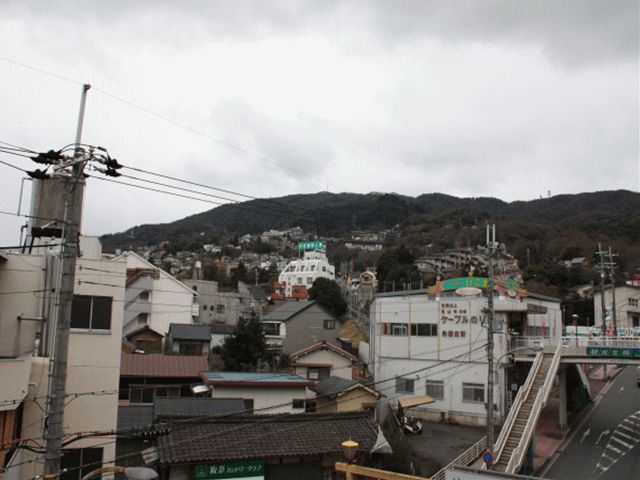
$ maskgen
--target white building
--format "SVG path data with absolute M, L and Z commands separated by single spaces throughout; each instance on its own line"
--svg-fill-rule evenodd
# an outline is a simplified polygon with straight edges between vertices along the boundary
M 640 327 L 640 287 L 632 284 L 615 287 L 616 315 L 616 323 L 618 328 L 629 329 L 636 327 Z M 611 326 L 613 315 L 613 292 L 610 285 L 604 289 L 605 298 L 606 322 Z M 594 320 L 596 326 L 602 327 L 602 294 L 599 290 L 594 292 Z
M 285 297 L 292 297 L 292 287 L 301 285 L 309 289 L 317 278 L 325 278 L 335 280 L 335 267 L 329 263 L 325 253 L 319 250 L 305 251 L 303 257 L 295 260 L 291 261 L 279 275 L 278 282 L 285 284 Z
M 430 395 L 436 402 L 418 409 L 419 415 L 429 420 L 450 419 L 462 424 L 479 425 L 486 424 L 487 354 L 486 297 L 482 295 L 462 297 L 447 291 L 439 299 L 421 290 L 377 294 L 372 304 L 370 316 L 370 367 L 378 388 L 391 402 L 404 395 Z M 495 297 L 494 339 L 497 379 L 494 397 L 496 410 L 503 419 L 511 398 L 507 389 L 512 379 L 504 367 L 508 361 L 506 353 L 512 349 L 521 338 L 537 335 L 559 339 L 562 333 L 560 300 L 530 294 L 524 298 Z
M 123 334 L 127 335 L 145 325 L 163 335 L 167 334 L 172 323 L 179 324 L 194 324 L 199 314 L 198 293 L 166 272 L 152 264 L 134 252 L 127 252 L 115 259 L 125 258 L 127 266 L 127 277 L 124 310 L 124 319 Z
M 4 254 L 0 260 L 0 359 L 0 422 L 8 433 L 10 421 L 14 433 L 20 432 L 20 438 L 41 438 L 43 433 L 50 364 L 56 318 L 56 298 L 53 292 L 57 285 L 59 266 L 59 252 L 56 247 L 40 247 L 37 254 L 28 255 L 13 253 Z M 69 398 L 65 407 L 63 428 L 66 435 L 76 432 L 107 431 L 117 429 L 117 407 L 126 263 L 123 259 L 116 261 L 102 257 L 98 240 L 81 237 L 80 248 L 83 256 L 77 260 L 69 346 L 66 391 Z M 65 446 L 61 467 L 71 467 L 96 461 L 109 464 L 115 456 L 115 443 L 89 436 Z M 42 474 L 42 456 L 25 449 L 8 449 L 0 452 L 0 479 L 30 479 Z

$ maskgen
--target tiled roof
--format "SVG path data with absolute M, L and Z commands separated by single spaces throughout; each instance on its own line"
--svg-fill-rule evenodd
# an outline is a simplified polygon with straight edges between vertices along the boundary
M 191 324 L 177 324 L 173 323 L 170 324 L 169 333 L 173 339 L 182 340 L 193 340 L 210 341 L 210 326 L 201 324 L 197 325 Z
M 286 321 L 316 303 L 315 301 L 287 301 L 271 312 L 262 319 L 266 321 Z
M 154 412 L 156 418 L 164 416 L 192 416 L 221 415 L 238 414 L 245 411 L 245 404 L 242 398 L 221 398 L 199 397 L 187 397 L 183 398 L 156 398 L 154 402 Z
M 210 327 L 210 333 L 212 334 L 216 334 L 227 335 L 233 333 L 236 327 L 237 326 L 226 324 L 211 324 Z
M 330 350 L 351 360 L 360 363 L 360 361 L 357 357 L 346 351 L 340 348 L 325 341 L 321 341 L 313 344 L 309 346 L 299 350 L 289 355 L 290 360 L 295 361 L 300 357 L 312 352 L 319 350 L 325 349 Z
M 158 438 L 160 464 L 182 464 L 200 462 L 219 462 L 248 459 L 263 459 L 309 455 L 330 454 L 341 454 L 341 442 L 350 438 L 359 443 L 359 451 L 370 453 L 378 436 L 378 426 L 364 413 L 320 414 L 296 414 L 245 416 L 228 417 L 191 425 L 187 428 L 177 429 L 164 436 Z
M 379 398 L 382 394 L 360 382 L 356 380 L 350 380 L 337 377 L 330 377 L 320 381 L 314 386 L 309 388 L 318 395 L 331 400 L 343 392 L 355 387 L 367 390 L 373 395 Z
M 121 365 L 120 376 L 148 377 L 163 377 L 198 378 L 200 372 L 208 369 L 207 357 L 201 356 L 187 356 L 155 354 L 148 354 L 142 355 L 121 353 Z
M 241 386 L 264 387 L 302 387 L 315 385 L 315 382 L 308 380 L 296 375 L 284 373 L 262 373 L 240 372 L 219 372 L 201 372 L 201 378 L 207 383 L 216 386 Z

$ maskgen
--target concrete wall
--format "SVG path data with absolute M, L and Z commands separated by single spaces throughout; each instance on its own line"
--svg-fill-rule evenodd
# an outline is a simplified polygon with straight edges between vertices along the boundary
M 357 388 L 348 392 L 343 395 L 331 400 L 322 398 L 317 400 L 316 413 L 332 413 L 354 411 L 358 411 L 362 410 L 364 404 L 376 404 L 377 400 L 376 396 L 361 388 Z
M 212 386 L 212 397 L 216 398 L 233 398 L 254 399 L 254 410 L 256 414 L 289 413 L 304 413 L 304 408 L 298 409 L 293 409 L 292 404 L 292 399 L 303 399 L 307 398 L 305 387 L 252 387 L 230 386 Z
M 194 292 L 185 285 L 160 269 L 159 279 L 153 279 L 153 289 L 148 297 L 151 305 L 151 311 L 148 316 L 147 324 L 154 330 L 164 335 L 168 333 L 171 323 L 194 324 L 194 317 L 198 315 L 197 299 L 194 310 Z M 156 268 L 134 254 L 126 254 L 127 268 Z M 124 334 L 130 333 L 141 326 L 134 320 L 123 327 Z
M 640 326 L 640 287 L 628 286 L 623 286 L 615 288 L 616 302 L 617 326 L 625 328 L 631 328 L 635 326 Z M 602 326 L 601 291 L 594 293 L 594 317 L 596 326 Z M 612 308 L 612 288 L 605 288 L 605 309 Z
M 286 323 L 286 337 L 284 340 L 282 349 L 283 353 L 288 355 L 296 351 L 320 341 L 326 341 L 334 345 L 339 346 L 337 339 L 339 335 L 340 326 L 340 322 L 316 303 L 290 319 Z M 332 329 L 324 329 L 324 320 L 329 320 L 331 319 L 335 320 L 335 327 Z
M 218 283 L 214 281 L 194 280 L 185 280 L 184 283 L 198 292 L 198 300 L 200 308 L 199 323 L 221 323 L 233 325 L 237 325 L 240 314 L 241 304 L 241 297 L 239 293 L 235 292 L 219 292 Z M 224 313 L 218 313 L 217 305 L 224 305 Z

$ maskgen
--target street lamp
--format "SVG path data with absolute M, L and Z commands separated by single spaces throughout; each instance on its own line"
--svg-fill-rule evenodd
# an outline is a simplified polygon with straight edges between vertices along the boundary
M 158 473 L 153 469 L 145 467 L 132 467 L 110 466 L 97 468 L 91 471 L 82 477 L 81 480 L 87 480 L 97 475 L 104 473 L 124 473 L 128 480 L 154 480 L 158 477 Z
M 351 439 L 342 442 L 341 446 L 345 457 L 347 460 L 347 465 L 345 473 L 346 480 L 353 480 L 353 475 L 350 468 L 355 458 L 357 450 L 359 444 Z

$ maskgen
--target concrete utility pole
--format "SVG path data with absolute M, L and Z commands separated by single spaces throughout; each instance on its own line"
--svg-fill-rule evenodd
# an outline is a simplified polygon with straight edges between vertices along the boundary
M 486 230 L 487 245 L 489 250 L 489 263 L 488 302 L 488 330 L 487 351 L 488 373 L 487 404 L 487 450 L 493 454 L 494 440 L 494 410 L 493 406 L 494 376 L 493 360 L 494 354 L 494 340 L 493 336 L 494 306 L 493 292 L 494 286 L 493 273 L 493 260 L 495 244 L 495 223 L 491 226 L 487 225 Z
M 605 267 L 604 256 L 606 252 L 602 250 L 601 242 L 598 245 L 598 250 L 596 253 L 599 257 L 599 265 L 596 266 L 596 270 L 599 272 L 600 276 L 601 302 L 601 335 L 604 336 L 606 332 L 606 328 L 605 324 L 606 320 L 606 312 L 605 291 L 604 287 L 605 273 Z
M 608 253 L 609 260 L 608 264 L 609 268 L 609 273 L 611 282 L 612 290 L 612 309 L 613 331 L 613 336 L 618 337 L 617 320 L 616 306 L 615 291 L 615 271 L 616 265 L 613 259 L 619 255 L 611 253 L 613 252 L 610 246 Z
M 86 98 L 90 85 L 84 83 L 82 92 L 76 137 L 75 151 L 71 177 L 66 178 L 67 190 L 62 241 L 61 260 L 62 277 L 60 287 L 54 350 L 51 360 L 53 366 L 50 378 L 50 393 L 48 399 L 48 423 L 44 437 L 46 441 L 45 463 L 44 470 L 45 478 L 54 478 L 59 474 L 62 443 L 67 371 L 67 363 L 72 304 L 74 291 L 76 260 L 78 253 L 83 194 L 85 181 L 83 172 L 85 163 L 84 154 L 79 146 L 81 139 Z

